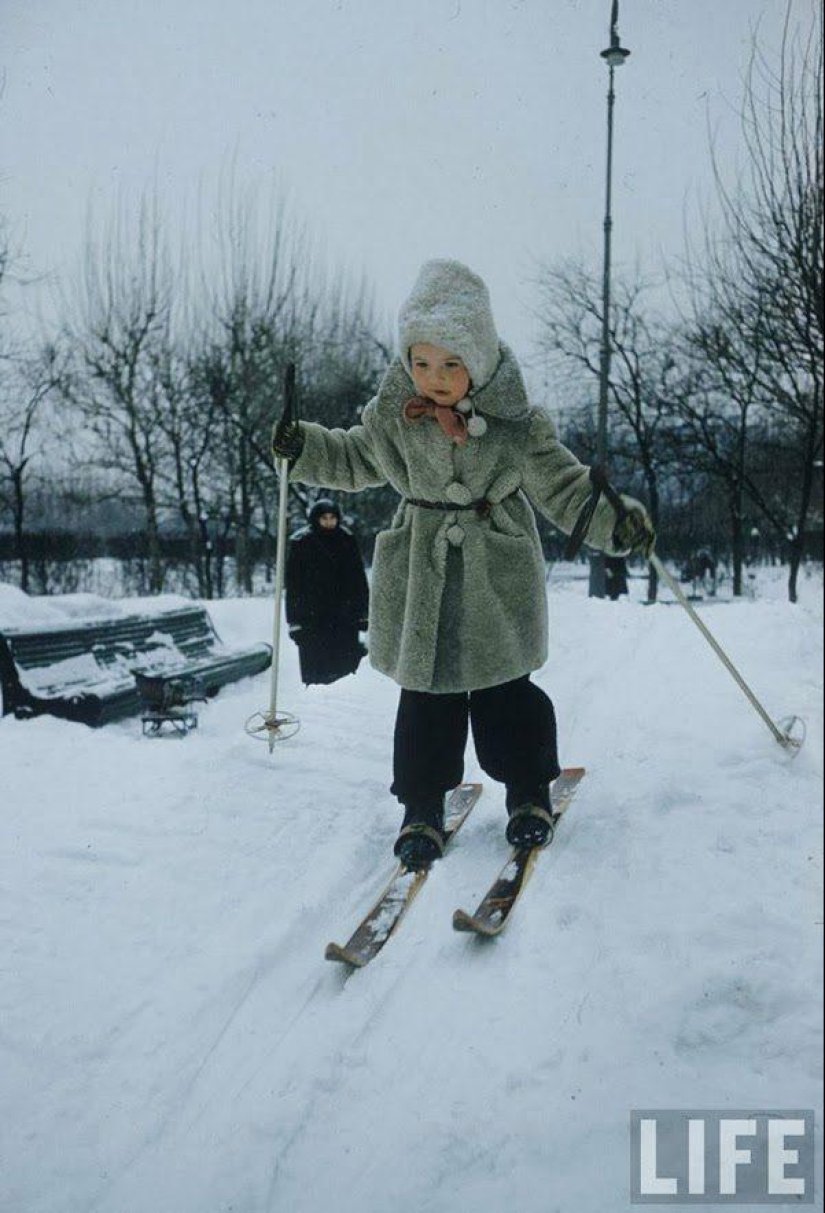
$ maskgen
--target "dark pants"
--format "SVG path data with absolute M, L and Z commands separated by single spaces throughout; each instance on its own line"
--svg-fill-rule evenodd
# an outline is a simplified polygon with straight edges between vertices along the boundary
M 436 694 L 402 690 L 395 727 L 393 793 L 404 805 L 432 802 L 463 781 L 464 754 L 470 723 L 477 755 L 485 774 L 507 786 L 509 805 L 522 797 L 546 794 L 547 785 L 559 774 L 555 713 L 550 698 L 526 677 L 483 690 L 456 694 Z

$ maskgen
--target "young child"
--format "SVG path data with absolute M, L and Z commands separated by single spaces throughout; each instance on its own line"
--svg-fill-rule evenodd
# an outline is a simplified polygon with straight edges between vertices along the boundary
M 549 784 L 559 773 L 554 706 L 528 676 L 546 661 L 548 641 L 544 562 L 533 506 L 569 535 L 591 493 L 589 471 L 559 442 L 549 417 L 530 405 L 517 361 L 498 336 L 485 283 L 467 267 L 450 259 L 426 262 L 399 316 L 399 355 L 387 369 L 376 396 L 364 407 L 361 423 L 346 431 L 304 422 L 276 425 L 272 440 L 275 456 L 290 459 L 290 479 L 350 492 L 390 482 L 402 498 L 391 526 L 376 537 L 370 618 L 370 660 L 374 666 L 402 686 L 395 730 L 393 792 L 406 810 L 394 852 L 408 868 L 424 867 L 442 854 L 444 793 L 461 782 L 469 726 L 480 764 L 489 777 L 505 784 L 509 842 L 520 848 L 548 842 L 552 827 Z M 610 503 L 601 498 L 590 525 L 587 543 L 613 554 L 652 550 L 655 534 L 643 506 L 625 497 L 629 512 L 620 527 Z

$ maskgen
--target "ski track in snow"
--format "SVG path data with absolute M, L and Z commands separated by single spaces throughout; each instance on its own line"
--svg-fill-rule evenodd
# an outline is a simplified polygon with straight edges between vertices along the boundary
M 399 809 L 387 791 L 396 687 L 367 668 L 331 688 L 301 688 L 293 648 L 286 651 L 282 703 L 302 717 L 302 732 L 270 753 L 242 733 L 243 720 L 268 700 L 267 675 L 227 688 L 201 712 L 200 728 L 186 739 L 143 740 L 134 720 L 97 731 L 51 719 L 0 722 L 3 822 L 0 940 L 6 960 L 0 999 L 3 1133 L 0 1208 L 18 1213 L 321 1213 L 419 1212 L 624 1213 L 628 1198 L 628 1122 L 632 1107 L 819 1107 L 817 996 L 821 982 L 822 586 L 808 579 L 797 609 L 772 596 L 708 611 L 708 622 L 775 716 L 798 710 L 809 722 L 809 744 L 794 763 L 784 757 L 681 610 L 587 601 L 583 585 L 550 581 L 551 658 L 538 678 L 557 703 L 563 761 L 589 772 L 503 937 L 484 942 L 451 931 L 452 910 L 473 908 L 505 859 L 503 791 L 491 782 L 444 863 L 436 868 L 397 934 L 368 969 L 351 974 L 322 960 L 327 940 L 344 939 L 389 878 Z M 211 603 L 218 631 L 229 645 L 259 638 L 271 630 L 267 601 Z M 471 752 L 464 778 L 483 778 Z

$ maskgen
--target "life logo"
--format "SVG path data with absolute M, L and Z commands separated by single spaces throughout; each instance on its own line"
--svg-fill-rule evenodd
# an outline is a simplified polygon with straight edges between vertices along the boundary
M 665 1110 L 635 1110 L 631 1114 L 631 1202 L 635 1204 L 808 1205 L 814 1204 L 815 1124 L 812 1110 L 793 1111 Z

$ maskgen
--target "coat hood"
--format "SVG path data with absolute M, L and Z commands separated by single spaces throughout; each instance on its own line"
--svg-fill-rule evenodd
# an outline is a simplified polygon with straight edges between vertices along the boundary
M 485 386 L 471 395 L 476 411 L 502 420 L 523 421 L 530 415 L 531 408 L 522 376 L 517 360 L 507 345 L 500 341 L 498 364 L 493 376 Z M 376 398 L 378 411 L 384 415 L 400 415 L 404 405 L 417 392 L 410 373 L 402 358 L 398 357 L 390 365 L 385 373 Z
M 341 510 L 332 500 L 325 498 L 319 498 L 312 506 L 307 515 L 308 526 L 303 533 L 313 534 L 326 539 L 336 536 L 344 530 L 341 524 Z M 320 517 L 327 513 L 333 514 L 339 522 L 335 529 L 328 530 L 320 526 Z
M 318 521 L 322 514 L 329 513 L 334 515 L 340 523 L 341 517 L 341 511 L 337 504 L 330 499 L 326 498 L 320 498 L 314 502 L 309 511 L 307 517 L 309 524 L 314 525 Z
M 422 266 L 410 295 L 400 309 L 398 322 L 399 354 L 405 369 L 410 372 L 409 350 L 412 345 L 420 342 L 442 346 L 461 357 L 470 375 L 474 395 L 494 377 L 500 359 L 500 345 L 492 312 L 488 290 L 482 279 L 466 266 L 456 260 L 430 260 Z

